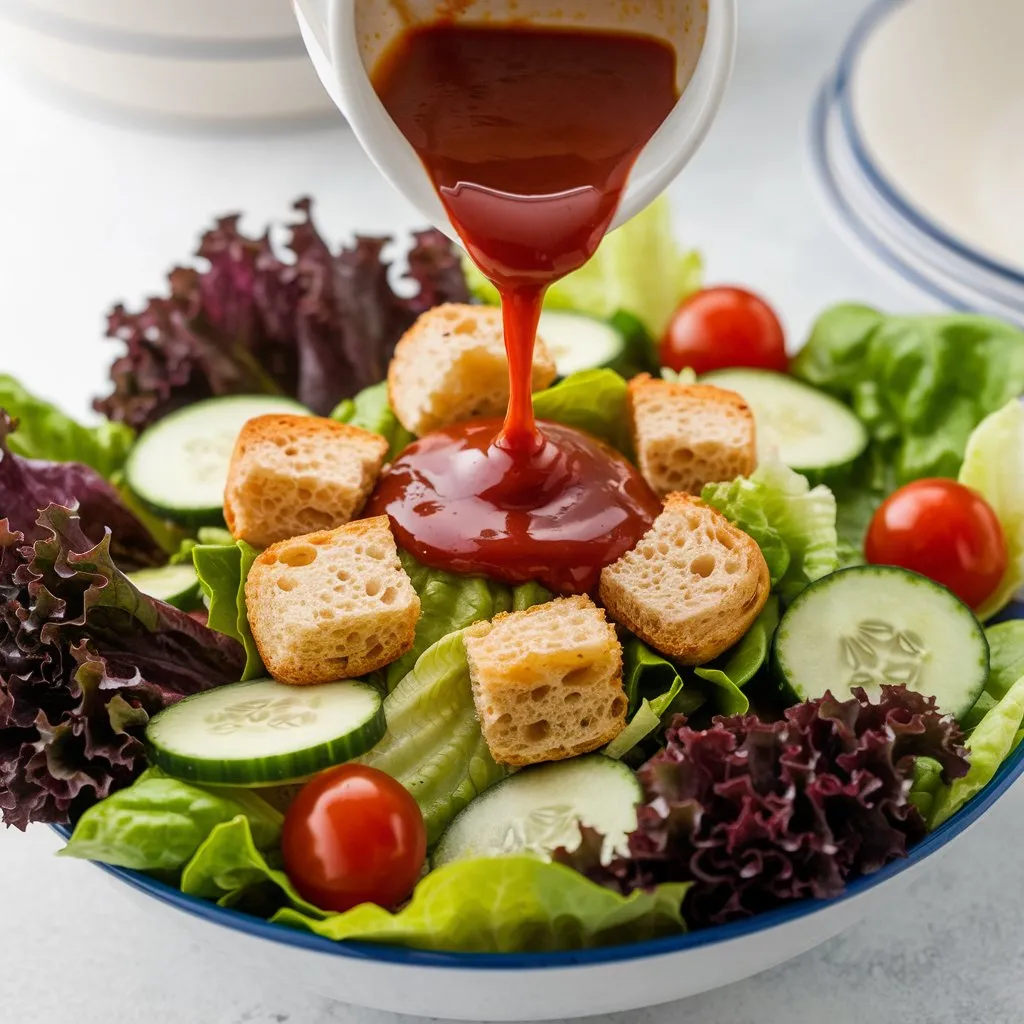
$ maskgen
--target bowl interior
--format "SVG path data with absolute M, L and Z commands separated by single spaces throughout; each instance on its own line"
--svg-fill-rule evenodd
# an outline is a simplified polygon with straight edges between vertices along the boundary
M 1024 63 L 1019 56 L 1024 33 L 1024 4 L 1017 0 L 905 0 L 897 5 L 883 4 L 883 13 L 864 40 L 851 71 L 850 95 L 856 130 L 871 161 L 898 196 L 946 232 L 984 255 L 1024 271 L 1024 112 Z

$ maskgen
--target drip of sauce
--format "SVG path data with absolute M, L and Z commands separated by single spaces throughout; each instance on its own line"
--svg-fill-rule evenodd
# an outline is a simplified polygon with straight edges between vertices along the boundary
M 431 435 L 410 446 L 382 477 L 368 512 L 389 515 L 400 544 L 429 565 L 516 581 L 536 579 L 561 592 L 592 590 L 600 570 L 634 545 L 651 524 L 661 505 L 628 461 L 587 434 L 534 421 L 530 383 L 536 331 L 546 287 L 584 264 L 595 252 L 614 215 L 633 162 L 677 101 L 674 49 L 652 37 L 525 27 L 440 23 L 408 29 L 388 50 L 373 73 L 374 85 L 387 111 L 421 158 L 469 255 L 500 292 L 510 375 L 510 403 L 504 423 L 470 422 Z

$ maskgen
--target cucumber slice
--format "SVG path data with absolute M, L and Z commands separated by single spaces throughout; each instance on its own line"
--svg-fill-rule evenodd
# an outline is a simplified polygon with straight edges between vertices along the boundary
M 129 487 L 144 504 L 161 516 L 189 526 L 214 525 L 223 522 L 224 491 L 234 444 L 243 425 L 251 418 L 270 413 L 308 414 L 308 410 L 292 400 L 278 396 L 252 395 L 209 399 L 184 408 L 164 418 L 143 433 L 134 446 L 125 467 L 125 474 Z
M 636 806 L 642 799 L 642 790 L 634 773 L 620 762 L 599 754 L 524 769 L 490 789 L 467 806 L 454 820 L 443 835 L 432 858 L 435 867 L 458 859 L 528 853 L 547 860 L 556 848 L 576 849 L 580 841 L 579 824 L 589 825 L 605 835 L 604 857 L 615 851 L 625 851 L 627 834 L 636 828 Z
M 562 311 L 544 311 L 541 316 L 538 330 L 556 364 L 558 375 L 564 377 L 583 370 L 604 367 L 616 368 L 627 354 L 628 338 L 611 323 L 584 314 Z
M 759 448 L 766 452 L 776 448 L 780 461 L 798 472 L 812 474 L 837 469 L 853 462 L 864 452 L 869 440 L 865 427 L 849 408 L 829 395 L 784 374 L 746 369 L 714 371 L 701 377 L 701 381 L 734 391 L 745 399 L 753 411 L 758 431 Z
M 935 697 L 941 710 L 958 718 L 968 713 L 984 689 L 989 675 L 989 650 L 984 630 L 970 609 L 949 590 L 927 578 L 899 568 L 868 565 L 844 569 L 813 583 L 797 597 L 784 615 L 774 638 L 774 667 L 785 690 L 798 701 L 821 697 L 827 690 L 844 700 L 854 686 L 863 686 L 870 697 L 878 695 L 881 683 L 906 684 L 910 689 Z
M 358 756 L 378 742 L 386 730 L 381 696 L 375 688 L 362 682 L 343 681 L 297 688 L 266 679 L 233 684 L 189 696 L 152 717 L 145 731 L 151 761 L 168 774 L 184 780 L 217 785 L 255 786 L 276 785 L 303 779 L 319 771 Z
M 192 563 L 184 563 L 137 571 L 127 576 L 139 590 L 148 596 L 165 602 L 184 611 L 191 611 L 200 608 L 202 603 L 199 579 Z

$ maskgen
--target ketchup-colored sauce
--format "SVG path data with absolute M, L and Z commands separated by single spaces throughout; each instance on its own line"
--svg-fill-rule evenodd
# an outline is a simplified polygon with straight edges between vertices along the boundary
M 591 590 L 600 569 L 630 548 L 649 527 L 661 506 L 631 465 L 595 439 L 567 428 L 535 424 L 530 387 L 534 343 L 544 292 L 550 284 L 590 259 L 612 220 L 633 162 L 677 101 L 675 51 L 664 42 L 649 37 L 512 26 L 461 25 L 443 22 L 406 31 L 383 57 L 373 75 L 375 89 L 396 124 L 420 156 L 469 255 L 500 291 L 510 372 L 510 404 L 504 424 L 465 423 L 426 438 L 409 448 L 382 478 L 371 504 L 371 514 L 388 513 L 402 545 L 430 565 L 514 580 L 539 579 L 562 591 Z
M 585 592 L 595 589 L 601 568 L 630 549 L 661 509 L 661 503 L 625 458 L 588 435 L 559 424 L 542 422 L 542 447 L 525 457 L 492 445 L 502 421 L 476 420 L 430 434 L 411 445 L 383 476 L 366 514 L 389 514 L 398 543 L 425 564 L 442 565 L 456 572 L 479 573 L 516 583 L 537 580 L 557 592 Z

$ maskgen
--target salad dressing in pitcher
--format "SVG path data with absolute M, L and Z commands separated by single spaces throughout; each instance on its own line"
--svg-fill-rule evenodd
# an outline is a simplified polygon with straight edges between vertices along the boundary
M 510 403 L 504 424 L 473 421 L 440 431 L 410 446 L 382 477 L 367 514 L 389 514 L 399 543 L 427 564 L 514 581 L 538 579 L 560 592 L 592 590 L 601 567 L 628 551 L 651 525 L 661 504 L 633 467 L 609 447 L 578 431 L 534 421 L 531 392 L 533 351 L 544 294 L 550 284 L 583 265 L 595 252 L 613 218 L 633 163 L 677 101 L 675 50 L 654 37 L 516 26 L 467 25 L 442 22 L 410 29 L 385 53 L 372 78 L 386 110 L 420 157 L 469 255 L 500 292 L 510 376 Z

